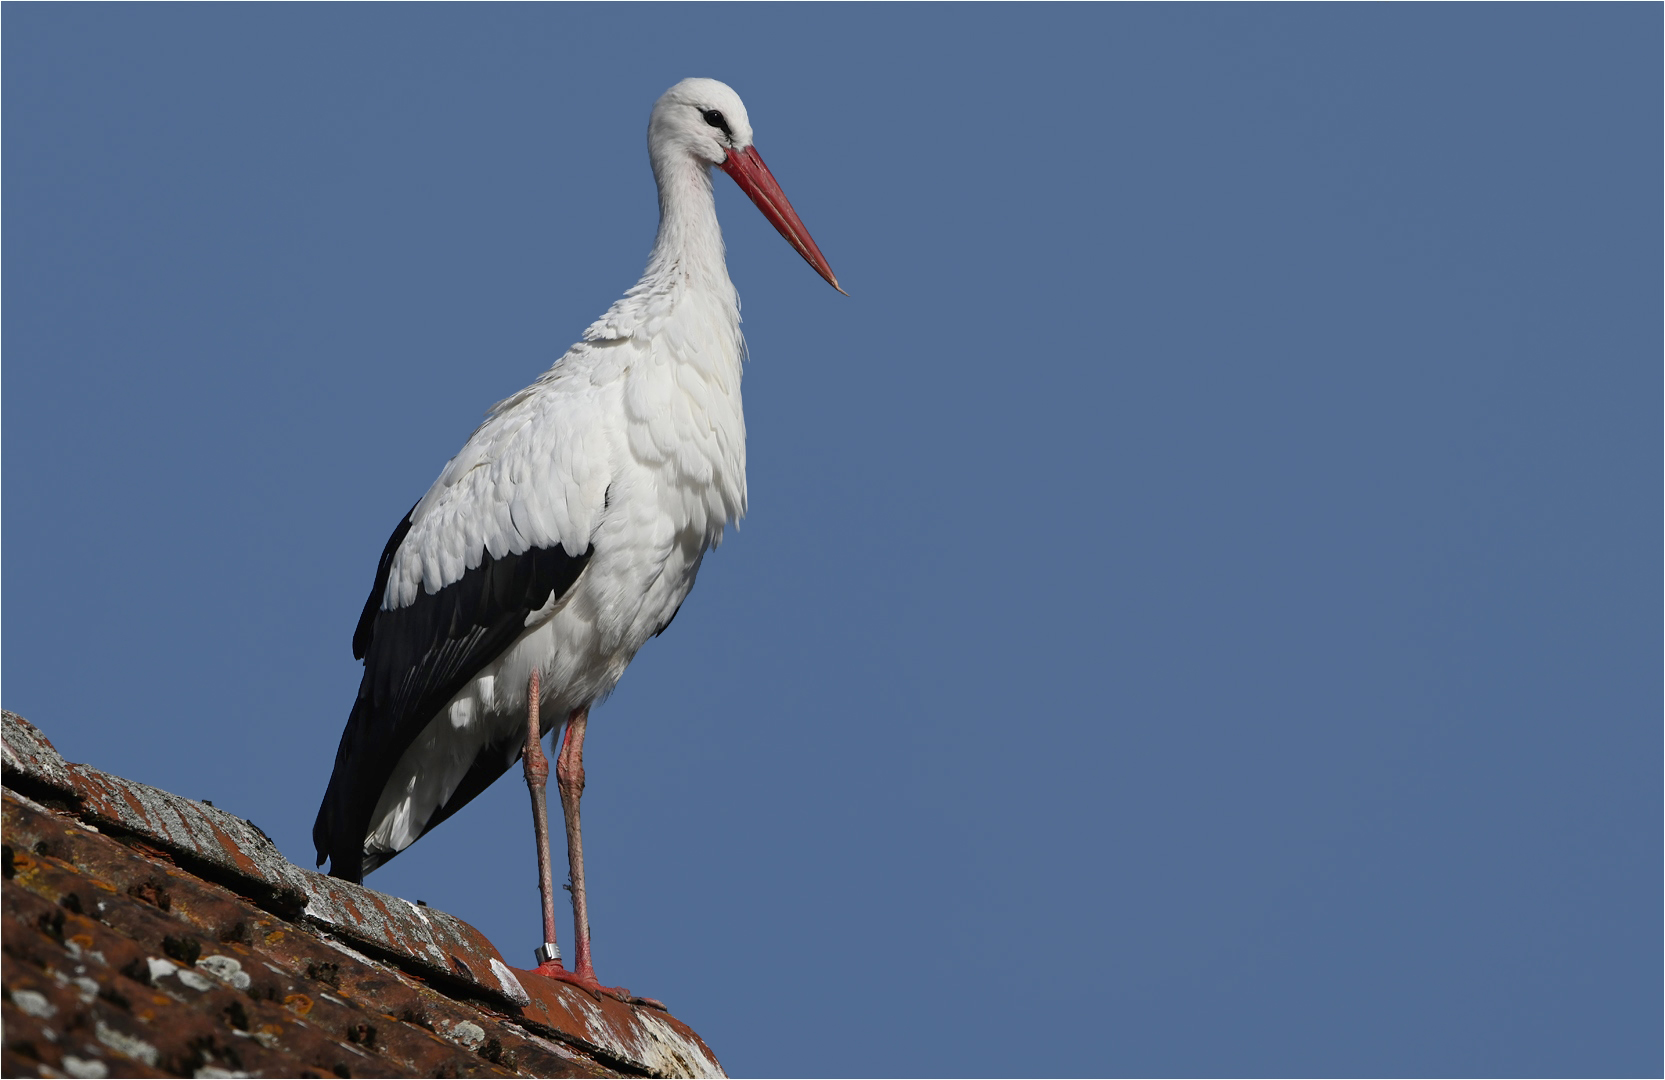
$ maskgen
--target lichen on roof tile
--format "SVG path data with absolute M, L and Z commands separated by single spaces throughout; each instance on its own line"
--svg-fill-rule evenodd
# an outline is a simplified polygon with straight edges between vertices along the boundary
M 489 941 L 461 919 L 288 864 L 255 826 L 219 809 L 61 759 L 46 738 L 20 717 L 6 712 L 0 950 L 4 976 L 0 1012 L 6 1031 L 0 1066 L 5 1075 L 168 1076 L 578 1076 L 723 1074 L 700 1038 L 667 1013 L 607 998 L 600 1002 L 570 986 L 509 967 Z

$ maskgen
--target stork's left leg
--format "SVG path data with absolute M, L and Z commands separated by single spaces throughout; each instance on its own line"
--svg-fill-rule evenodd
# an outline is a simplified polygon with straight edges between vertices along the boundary
M 579 805 L 585 782 L 582 758 L 588 711 L 587 705 L 573 711 L 568 719 L 556 765 L 556 778 L 565 820 L 575 933 L 574 973 L 578 980 L 598 987 L 592 964 L 585 884 Z
M 560 752 L 556 761 L 556 779 L 561 798 L 566 827 L 575 931 L 574 970 L 570 980 L 595 992 L 603 992 L 623 1000 L 657 1004 L 649 999 L 634 999 L 627 989 L 601 986 L 595 976 L 591 958 L 591 945 L 587 909 L 579 805 L 585 782 L 583 763 L 583 746 L 587 725 L 588 706 L 573 711 L 568 720 Z

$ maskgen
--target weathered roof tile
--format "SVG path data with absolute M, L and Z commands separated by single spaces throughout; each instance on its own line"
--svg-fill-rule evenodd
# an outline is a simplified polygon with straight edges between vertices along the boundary
M 3 748 L 3 772 L 5 784 L 23 790 L 49 791 L 60 794 L 74 794 L 74 784 L 64 761 L 49 741 L 32 725 L 11 711 L 0 711 L 3 728 L 0 744 Z
M 4 1075 L 251 1076 L 723 1075 L 699 1036 L 662 1011 L 605 998 L 509 966 L 477 930 L 452 916 L 288 864 L 257 828 L 225 811 L 63 760 L 42 735 L 19 717 L 5 713 L 4 898 L 0 905 L 6 1038 L 0 1058 Z

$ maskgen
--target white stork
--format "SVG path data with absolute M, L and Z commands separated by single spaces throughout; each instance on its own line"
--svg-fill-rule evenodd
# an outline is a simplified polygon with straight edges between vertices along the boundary
M 365 669 L 313 832 L 319 865 L 356 882 L 452 815 L 522 757 L 533 806 L 544 923 L 538 971 L 600 993 L 590 954 L 579 814 L 587 711 L 610 692 L 642 644 L 668 627 L 691 588 L 705 553 L 746 510 L 745 433 L 740 390 L 743 348 L 738 297 L 726 269 L 709 167 L 727 171 L 795 249 L 836 289 L 838 281 L 754 147 L 746 108 L 727 84 L 697 77 L 677 83 L 653 106 L 647 142 L 659 194 L 660 226 L 644 273 L 638 282 L 532 385 L 497 405 L 392 533 L 352 641 Z M 555 770 L 566 826 L 575 932 L 574 970 L 563 968 L 556 940 L 545 794 L 548 769 L 540 739 L 566 722 Z

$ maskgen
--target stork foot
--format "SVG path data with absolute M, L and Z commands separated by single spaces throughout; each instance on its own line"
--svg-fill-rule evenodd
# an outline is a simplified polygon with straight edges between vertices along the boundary
M 628 1004 L 640 1001 L 647 1002 L 652 999 L 637 999 L 632 996 L 627 988 L 602 986 L 592 973 L 587 975 L 577 972 L 569 971 L 556 960 L 539 964 L 532 972 L 574 986 L 587 992 L 598 999 L 604 995 Z

